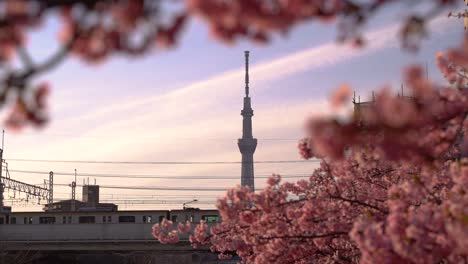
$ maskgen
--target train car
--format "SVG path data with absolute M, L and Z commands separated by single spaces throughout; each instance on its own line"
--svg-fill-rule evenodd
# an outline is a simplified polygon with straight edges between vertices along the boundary
M 0 224 L 24 225 L 25 224 L 110 224 L 143 223 L 159 223 L 165 218 L 175 223 L 189 221 L 194 223 L 198 223 L 202 220 L 208 223 L 217 223 L 221 221 L 217 210 L 202 210 L 194 208 L 188 208 L 184 210 L 152 210 L 130 211 L 117 211 L 113 212 L 91 211 L 63 212 L 11 212 L 2 217 L 3 221 L 0 221 Z
M 186 222 L 186 221 L 198 223 L 202 220 L 208 223 L 216 223 L 220 222 L 219 212 L 216 210 L 202 210 L 195 208 L 186 208 L 188 209 L 180 210 L 172 210 L 169 212 L 170 216 L 168 219 L 175 223 L 178 222 Z
M 152 227 L 155 223 L 159 223 L 165 219 L 172 220 L 175 224 L 176 229 L 177 223 L 189 221 L 196 224 L 203 220 L 212 226 L 221 220 L 217 210 L 201 210 L 197 208 L 185 208 L 181 210 L 157 210 L 119 211 L 116 204 L 104 203 L 99 202 L 99 185 L 85 185 L 83 189 L 83 201 L 72 199 L 45 204 L 43 212 L 11 212 L 11 210 L 1 210 L 0 215 L 0 240 L 39 241 L 90 240 L 155 240 L 152 236 Z
M 4 216 L 4 224 L 0 224 L 0 232 L 1 240 L 6 241 L 67 241 L 90 240 L 155 240 L 152 236 L 152 227 L 155 223 L 159 223 L 165 218 L 171 220 L 175 223 L 190 221 L 196 224 L 202 220 L 206 221 L 209 225 L 213 225 L 221 221 L 218 211 L 214 210 L 203 210 L 191 208 L 183 210 L 157 210 L 123 211 L 108 212 L 96 211 L 58 212 L 11 212 Z
M 170 211 L 166 210 L 158 210 L 154 211 L 120 211 L 112 212 L 90 211 L 66 212 L 13 212 L 9 214 L 9 222 L 6 224 L 18 224 L 22 225 L 27 224 L 107 224 L 130 223 L 157 223 L 161 221 L 165 218 L 169 218 Z

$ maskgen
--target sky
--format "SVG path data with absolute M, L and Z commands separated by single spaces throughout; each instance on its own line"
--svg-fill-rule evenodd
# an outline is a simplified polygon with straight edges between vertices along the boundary
M 140 58 L 115 57 L 99 65 L 89 65 L 73 57 L 52 71 L 40 77 L 38 81 L 48 81 L 53 88 L 49 102 L 51 122 L 43 129 L 29 128 L 19 133 L 6 130 L 4 154 L 12 178 L 32 184 L 42 184 L 49 171 L 55 171 L 55 199 L 70 199 L 72 188 L 65 186 L 73 181 L 73 172 L 78 170 L 78 185 L 88 178 L 79 174 L 167 176 L 168 179 L 152 178 L 117 178 L 89 176 L 89 182 L 101 185 L 101 200 L 119 203 L 119 208 L 127 210 L 181 208 L 184 201 L 200 200 L 192 205 L 201 208 L 213 208 L 215 198 L 223 195 L 225 191 L 191 191 L 157 190 L 162 188 L 214 188 L 227 189 L 240 183 L 240 164 L 111 164 L 32 162 L 14 161 L 18 159 L 104 161 L 180 161 L 189 162 L 240 161 L 241 156 L 236 142 L 241 135 L 242 118 L 240 114 L 244 89 L 244 50 L 250 50 L 250 92 L 254 111 L 253 132 L 258 141 L 254 159 L 258 161 L 284 160 L 301 161 L 296 146 L 303 133 L 304 121 L 311 116 L 336 114 L 328 106 L 328 99 L 334 88 L 344 83 L 350 84 L 363 101 L 374 91 L 388 84 L 396 90 L 400 88 L 403 66 L 415 63 L 427 64 L 429 77 L 438 82 L 444 81 L 435 64 L 435 52 L 460 44 L 463 33 L 462 21 L 447 18 L 444 13 L 432 21 L 428 38 L 424 40 L 418 53 L 409 53 L 401 49 L 397 33 L 405 14 L 405 6 L 397 6 L 380 12 L 364 29 L 367 45 L 362 50 L 336 43 L 336 24 L 305 23 L 296 27 L 286 36 L 276 36 L 269 45 L 262 45 L 241 41 L 232 46 L 223 44 L 211 38 L 204 22 L 196 19 L 190 21 L 177 47 L 173 49 L 157 51 Z M 276 173 L 306 178 L 317 167 L 317 162 L 255 164 L 256 183 L 257 188 L 263 188 L 267 176 Z M 38 61 L 57 49 L 56 37 L 59 27 L 55 20 L 49 20 L 41 31 L 35 32 L 29 41 L 30 50 Z M 36 201 L 27 203 L 21 202 L 13 205 L 13 211 L 42 210 Z M 156 189 L 149 190 L 109 189 L 104 186 L 142 186 Z M 197 176 L 233 177 L 231 179 L 189 179 Z M 139 204 L 124 204 L 123 200 L 139 200 Z M 13 197 L 13 192 L 5 191 L 5 198 Z M 77 197 L 81 199 L 81 188 L 77 187 Z M 148 203 L 153 202 L 161 204 L 141 204 L 142 199 Z

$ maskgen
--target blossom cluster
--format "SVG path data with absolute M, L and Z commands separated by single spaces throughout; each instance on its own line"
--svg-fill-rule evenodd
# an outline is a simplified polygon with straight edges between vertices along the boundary
M 251 192 L 248 187 L 238 187 L 228 191 L 225 197 L 218 201 L 217 207 L 222 218 L 222 222 L 210 228 L 204 223 L 196 226 L 189 239 L 195 246 L 208 245 L 223 258 L 236 254 L 246 263 L 463 263 L 468 261 L 468 159 L 467 155 L 468 111 L 468 91 L 463 80 L 446 85 L 438 85 L 428 80 L 420 67 L 410 65 L 405 72 L 405 82 L 411 93 L 406 96 L 392 94 L 388 88 L 379 91 L 372 102 L 355 105 L 355 112 L 347 119 L 336 119 L 328 117 L 311 119 L 307 124 L 306 137 L 299 142 L 299 152 L 305 159 L 322 158 L 320 168 L 313 171 L 309 179 L 295 182 L 281 182 L 281 175 L 272 175 L 263 191 Z M 438 63 L 443 74 L 448 71 L 447 65 L 452 64 L 462 67 L 468 66 L 468 38 L 462 46 L 443 53 L 450 63 Z M 343 93 L 339 91 L 337 103 L 342 101 Z

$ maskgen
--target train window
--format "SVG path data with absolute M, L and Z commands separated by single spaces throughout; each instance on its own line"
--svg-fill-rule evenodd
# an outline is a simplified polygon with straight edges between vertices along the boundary
M 152 216 L 143 216 L 142 220 L 143 220 L 144 223 L 151 223 L 152 221 Z
M 162 219 L 165 219 L 165 216 L 159 216 L 159 218 L 158 222 L 160 223 L 164 220 Z
M 66 224 L 66 218 L 67 220 L 66 216 L 63 216 L 62 219 L 62 224 Z
M 32 217 L 24 217 L 24 224 L 32 224 L 33 222 L 33 221 Z
M 177 222 L 177 215 L 172 215 L 171 218 L 171 220 L 173 223 Z
M 79 217 L 79 221 L 80 225 L 82 223 L 95 223 L 95 216 L 81 216 Z
M 72 221 L 72 217 L 70 216 L 68 216 L 68 222 L 70 225 Z
M 39 223 L 42 224 L 54 224 L 55 222 L 55 217 L 39 217 Z
M 202 220 L 206 221 L 208 223 L 218 222 L 219 220 L 219 216 L 215 215 L 203 215 L 202 218 Z
M 16 217 L 11 217 L 10 222 L 12 224 L 16 224 Z
M 119 216 L 119 223 L 131 223 L 129 222 L 134 223 L 135 221 L 135 216 Z
M 4 224 L 4 218 L 2 216 L 0 219 L 0 224 Z
M 111 216 L 108 216 L 107 218 L 107 222 L 111 223 L 112 221 L 112 220 Z
M 102 222 L 105 223 L 107 218 L 105 217 L 107 216 L 102 216 Z
M 185 221 L 188 221 L 193 222 L 194 220 L 194 215 L 190 215 L 189 217 L 189 215 L 185 215 Z

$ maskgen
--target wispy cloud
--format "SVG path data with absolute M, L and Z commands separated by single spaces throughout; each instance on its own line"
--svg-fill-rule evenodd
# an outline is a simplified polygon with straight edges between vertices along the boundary
M 25 136 L 19 136 L 14 148 L 10 152 L 9 156 L 41 158 L 120 160 L 223 160 L 239 160 L 240 156 L 238 152 L 235 138 L 240 135 L 241 127 L 240 113 L 244 71 L 241 64 L 238 68 L 182 87 L 173 87 L 169 93 L 143 98 L 136 98 L 130 101 L 118 102 L 95 109 L 89 109 L 87 114 L 54 121 L 44 133 L 71 134 L 78 134 L 71 129 L 79 127 L 83 138 L 74 141 L 69 138 L 35 141 L 35 148 L 30 147 L 31 141 L 23 141 Z M 251 70 L 253 95 L 270 88 L 273 81 L 285 79 L 301 73 L 335 65 L 398 45 L 396 38 L 399 25 L 392 25 L 366 34 L 369 44 L 365 49 L 359 50 L 332 42 L 324 44 L 268 61 L 253 64 Z M 329 113 L 325 98 L 313 98 L 291 103 L 285 101 L 281 107 L 255 103 L 254 132 L 257 137 L 297 137 L 300 133 L 302 125 L 306 117 L 313 112 Z M 296 142 L 279 141 L 260 142 L 256 155 L 256 159 L 297 159 Z M 182 168 L 166 167 L 156 167 L 159 173 L 195 174 L 200 173 L 223 174 L 239 172 L 237 167 L 228 168 L 203 166 Z M 150 171 L 154 172 L 154 167 L 127 168 L 92 165 L 83 166 L 80 171 L 96 171 L 144 173 Z M 438 18 L 432 21 L 432 27 L 435 33 L 443 32 L 452 22 L 444 18 Z M 223 138 L 232 140 L 208 142 L 204 140 L 183 141 L 182 138 Z M 54 168 L 42 167 L 46 170 L 73 170 L 66 164 L 54 164 Z M 294 171 L 294 167 L 271 167 L 271 170 L 289 169 Z M 27 169 L 23 164 L 11 163 L 12 167 Z M 239 105 L 232 105 L 233 98 L 238 98 Z M 172 182 L 154 180 L 153 184 Z M 259 168 L 265 172 L 266 168 Z M 102 184 L 109 183 L 103 180 Z
M 342 63 L 357 57 L 362 57 L 383 49 L 397 46 L 399 43 L 397 34 L 400 24 L 396 23 L 392 25 L 367 33 L 368 45 L 361 50 L 334 42 L 330 42 L 269 61 L 253 64 L 250 70 L 254 87 L 254 93 L 270 87 L 261 83 L 283 79 L 296 74 Z M 138 108 L 152 106 L 152 108 L 165 115 L 169 113 L 174 114 L 170 111 L 177 107 L 185 112 L 202 109 L 204 107 L 220 102 L 223 98 L 238 97 L 242 87 L 244 72 L 242 65 L 236 69 L 222 73 L 213 77 L 180 87 L 173 87 L 170 93 L 120 102 L 97 109 L 92 109 L 86 114 L 70 119 L 70 122 L 92 120 L 106 118 L 110 115 L 115 115 L 116 111 L 122 113 L 127 113 Z M 447 19 L 444 15 L 431 21 L 432 33 L 439 34 L 452 25 L 453 21 Z
M 140 98 L 123 102 L 119 102 L 96 109 L 90 109 L 88 113 L 60 121 L 54 121 L 48 131 L 66 131 L 70 128 L 80 126 L 84 136 L 107 136 L 99 148 L 92 151 L 86 151 L 82 144 L 66 139 L 48 145 L 51 154 L 63 153 L 59 156 L 69 156 L 69 157 L 110 154 L 109 159 L 114 155 L 122 155 L 122 146 L 128 144 L 128 138 L 137 137 L 149 137 L 164 138 L 169 141 L 179 138 L 198 137 L 218 138 L 225 134 L 230 137 L 240 130 L 238 111 L 230 113 L 234 109 L 240 108 L 240 105 L 225 105 L 225 102 L 233 98 L 240 98 L 242 92 L 244 71 L 241 64 L 239 68 L 178 88 L 174 87 L 170 93 L 144 98 Z M 253 64 L 251 68 L 253 94 L 272 87 L 264 84 L 281 79 L 285 79 L 295 74 L 342 63 L 354 58 L 365 56 L 373 52 L 397 45 L 396 36 L 398 29 L 398 25 L 391 25 L 366 34 L 369 41 L 368 47 L 360 51 L 348 46 L 330 42 L 269 61 Z M 275 131 L 285 129 L 289 125 L 291 130 L 298 130 L 305 117 L 305 108 L 312 103 L 308 102 L 296 108 L 289 105 L 282 108 L 298 110 L 282 119 L 278 118 L 278 113 L 270 106 L 256 105 L 256 111 L 263 114 L 255 117 L 255 130 L 265 135 L 274 135 Z M 450 23 L 446 18 L 438 18 L 432 21 L 432 27 L 436 33 L 443 32 Z M 133 154 L 142 157 L 149 149 L 157 149 L 162 153 L 171 152 L 157 145 L 151 146 L 145 145 Z M 323 104 L 323 98 L 318 98 L 318 104 Z M 33 155 L 36 151 L 28 149 L 29 154 Z M 131 159 L 132 155 L 126 151 L 125 155 Z M 291 116 L 298 116 L 295 120 L 291 121 Z M 218 105 L 213 114 L 213 105 Z M 263 118 L 267 116 L 275 119 Z

